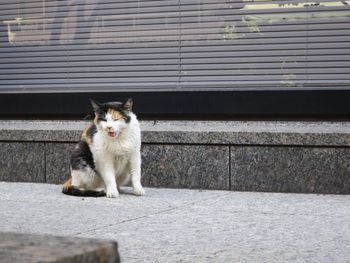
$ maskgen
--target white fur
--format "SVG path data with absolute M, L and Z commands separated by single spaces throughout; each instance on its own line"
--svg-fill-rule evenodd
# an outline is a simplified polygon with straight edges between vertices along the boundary
M 134 194 L 143 196 L 145 192 L 141 184 L 141 158 L 140 154 L 141 142 L 141 135 L 139 123 L 135 115 L 132 113 L 128 114 L 131 118 L 129 124 L 122 120 L 114 121 L 109 113 L 106 116 L 106 121 L 100 121 L 97 125 L 98 132 L 94 135 L 92 144 L 90 144 L 90 149 L 93 155 L 95 165 L 95 169 L 98 173 L 98 175 L 92 170 L 88 168 L 86 172 L 78 171 L 72 171 L 72 184 L 75 186 L 93 190 L 104 187 L 107 197 L 116 197 L 119 195 L 118 188 L 131 180 Z M 108 131 L 115 133 L 115 137 L 108 136 Z

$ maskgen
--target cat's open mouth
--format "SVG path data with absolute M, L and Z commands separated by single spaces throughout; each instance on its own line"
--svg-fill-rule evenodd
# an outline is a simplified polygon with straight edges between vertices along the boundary
M 108 134 L 109 137 L 114 138 L 118 135 L 116 134 L 118 133 L 109 131 Z

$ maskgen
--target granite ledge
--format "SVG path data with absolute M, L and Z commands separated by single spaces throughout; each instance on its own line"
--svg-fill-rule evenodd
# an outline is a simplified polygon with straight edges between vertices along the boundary
M 290 121 L 141 121 L 142 137 L 143 143 L 189 144 L 259 145 L 290 145 L 313 146 L 350 146 L 350 122 L 312 122 Z M 2 120 L 0 123 L 0 141 L 33 141 L 56 142 L 74 142 L 78 140 L 82 130 L 89 123 L 86 121 L 64 121 L 18 120 L 14 121 Z

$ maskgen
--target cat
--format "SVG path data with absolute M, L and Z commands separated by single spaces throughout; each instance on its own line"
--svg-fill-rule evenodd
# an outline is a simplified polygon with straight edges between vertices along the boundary
M 109 198 L 114 198 L 118 197 L 120 189 L 119 187 L 131 181 L 134 195 L 143 196 L 146 193 L 141 184 L 141 135 L 140 126 L 136 116 L 132 111 L 133 103 L 133 99 L 127 99 L 124 103 L 118 102 L 99 103 L 93 100 L 91 102 L 95 115 L 94 121 L 83 132 L 80 140 L 74 149 L 70 159 L 71 169 L 71 178 L 64 183 L 62 192 L 69 195 L 84 196 L 105 196 Z

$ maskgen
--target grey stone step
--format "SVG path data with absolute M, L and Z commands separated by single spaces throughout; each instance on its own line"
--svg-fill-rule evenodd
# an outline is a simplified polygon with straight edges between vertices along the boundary
M 64 263 L 93 263 L 97 262 L 106 263 L 119 263 L 120 259 L 118 251 L 118 246 L 116 241 L 109 241 L 83 238 L 63 237 L 48 235 L 41 235 L 14 233 L 0 232 L 0 262 L 5 263 L 37 263 L 41 262 Z
M 311 146 L 350 146 L 350 122 L 342 121 L 343 122 L 310 121 L 306 122 L 296 121 L 141 121 L 142 139 L 143 143 L 192 144 L 204 144 L 209 145 L 213 144 L 226 145 L 288 145 Z M 76 142 L 80 137 L 82 131 L 89 122 L 85 121 L 43 121 L 37 120 L 33 121 L 19 120 L 0 120 L 0 141 L 35 141 L 58 142 Z
M 312 122 L 278 121 L 162 121 L 156 122 L 142 121 L 142 182 L 145 186 L 160 187 L 247 191 L 350 194 L 350 122 Z M 80 136 L 82 130 L 88 123 L 84 121 L 18 121 L 0 121 L 0 181 L 29 182 L 41 182 L 61 184 L 69 177 L 69 156 Z

